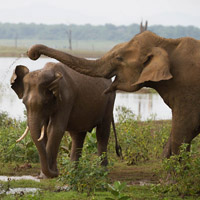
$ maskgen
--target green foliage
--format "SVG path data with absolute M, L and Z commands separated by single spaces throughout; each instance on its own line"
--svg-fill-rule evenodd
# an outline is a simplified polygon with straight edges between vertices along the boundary
M 93 129 L 91 133 L 87 133 L 84 144 L 83 148 L 83 152 L 89 154 L 96 154 L 97 152 L 97 145 L 96 132 L 95 130 L 97 129 Z M 65 134 L 61 142 L 61 149 L 62 151 L 58 153 L 62 156 L 63 151 L 66 154 L 66 152 L 69 156 L 70 154 L 72 143 L 72 142 L 71 138 L 69 134 Z
M 70 161 L 67 155 L 67 157 L 62 157 L 59 162 L 61 166 L 60 168 L 61 170 L 61 175 L 59 179 L 59 180 L 63 182 L 63 184 L 67 184 L 69 188 L 78 192 L 86 192 L 88 196 L 92 195 L 95 191 L 105 189 L 107 184 L 107 178 L 108 172 L 104 167 L 100 166 L 101 161 L 103 157 L 93 158 L 92 157 L 92 160 L 90 155 L 86 156 L 87 155 L 83 155 L 77 164 L 77 162 L 70 162 Z
M 189 152 L 187 150 L 187 144 L 183 144 L 180 149 L 180 154 L 171 156 L 169 159 L 165 159 L 162 164 L 162 179 L 161 183 L 153 188 L 155 192 L 160 193 L 172 193 L 176 195 L 182 196 L 191 195 L 199 195 L 200 193 L 200 160 L 199 153 L 193 151 Z
M 107 200 L 129 200 L 130 198 L 129 196 L 125 195 L 122 193 L 126 188 L 127 186 L 125 182 L 121 183 L 120 181 L 115 181 L 113 185 L 109 184 L 108 183 L 108 188 L 111 193 L 113 197 L 104 198 Z
M 16 139 L 18 139 L 24 131 L 26 127 L 26 126 L 25 122 L 18 121 L 10 118 L 8 116 L 6 113 L 1 113 L 0 116 L 0 150 L 1 154 L 0 159 L 3 162 L 19 161 L 24 162 L 38 162 L 39 160 L 36 148 L 34 144 L 30 138 L 30 136 L 25 137 L 23 140 L 18 143 L 16 143 Z
M 82 40 L 93 40 L 122 41 L 127 41 L 131 39 L 134 35 L 139 33 L 140 27 L 139 29 L 139 24 L 133 24 L 126 26 L 120 25 L 122 26 L 116 26 L 112 24 L 107 24 L 103 25 L 93 26 L 89 24 L 81 25 L 77 25 L 73 24 L 69 25 L 61 24 L 56 25 L 36 24 L 33 23 L 29 24 L 21 23 L 17 24 L 9 23 L 0 23 L 0 39 L 22 39 L 53 40 L 57 40 L 67 38 L 67 31 L 70 30 L 72 31 L 72 39 L 77 41 Z M 169 38 L 177 38 L 187 36 L 193 37 L 200 40 L 200 29 L 196 27 L 192 26 L 185 27 L 181 26 L 170 26 L 154 25 L 147 28 L 161 36 Z
M 92 132 L 87 134 L 85 139 L 85 143 L 83 149 L 83 150 L 89 154 L 96 153 L 97 153 L 97 144 L 96 133 L 96 129 L 92 129 L 94 130 Z
M 124 107 L 117 107 L 118 117 L 118 122 L 116 126 L 120 145 L 122 146 L 123 155 L 123 159 L 127 162 L 128 165 L 138 164 L 140 162 L 148 161 L 148 160 L 157 158 L 161 156 L 162 151 L 163 147 L 167 140 L 170 130 L 170 126 L 168 123 L 164 124 L 160 123 L 160 128 L 158 128 L 152 120 L 146 122 L 142 122 L 138 119 L 136 119 L 135 115 L 128 109 Z

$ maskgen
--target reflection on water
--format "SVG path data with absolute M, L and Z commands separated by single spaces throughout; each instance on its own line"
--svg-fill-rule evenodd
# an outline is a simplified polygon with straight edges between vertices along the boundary
M 150 94 L 128 93 L 118 93 L 116 99 L 115 103 L 115 107 L 118 106 L 124 106 L 128 108 L 137 116 L 141 118 L 141 120 L 145 120 L 155 118 L 156 120 L 163 119 L 171 119 L 171 111 L 169 107 L 164 103 L 161 97 L 157 94 Z
M 57 62 L 56 60 L 48 58 L 41 58 L 37 61 L 33 61 L 27 58 L 23 58 L 16 60 L 16 58 L 0 58 L 0 95 L 0 111 L 6 111 L 12 117 L 19 119 L 24 119 L 24 112 L 25 108 L 21 101 L 10 87 L 9 84 L 12 73 L 15 67 L 20 64 L 25 65 L 32 71 L 43 67 L 46 62 L 53 61 Z M 154 116 L 156 120 L 163 119 L 171 119 L 171 111 L 166 105 L 158 94 L 148 94 L 126 93 L 117 93 L 115 104 L 115 116 L 116 114 L 116 106 L 124 106 L 130 109 L 136 116 L 140 116 L 142 120 L 146 120 Z

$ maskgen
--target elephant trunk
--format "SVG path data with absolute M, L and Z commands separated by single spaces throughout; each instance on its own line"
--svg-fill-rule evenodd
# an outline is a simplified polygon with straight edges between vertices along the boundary
M 116 74 L 113 74 L 112 65 L 111 67 L 110 62 L 106 62 L 106 60 L 102 58 L 101 59 L 93 60 L 88 60 L 83 58 L 79 58 L 71 55 L 67 53 L 45 46 L 45 45 L 38 44 L 33 46 L 28 50 L 27 54 L 29 58 L 33 60 L 37 60 L 41 55 L 43 55 L 56 59 L 71 68 L 83 74 L 90 75 L 88 76 L 101 77 L 110 78 Z
M 38 141 L 38 139 L 40 136 L 41 130 L 43 126 L 41 123 L 41 121 L 34 117 L 30 117 L 32 118 L 28 118 L 28 122 L 30 130 L 31 136 L 37 148 L 39 155 L 40 159 L 41 169 L 44 175 L 50 178 L 57 177 L 58 175 L 58 171 L 54 171 L 50 169 L 49 165 L 48 158 L 46 150 L 46 145 L 44 141 L 45 140 Z

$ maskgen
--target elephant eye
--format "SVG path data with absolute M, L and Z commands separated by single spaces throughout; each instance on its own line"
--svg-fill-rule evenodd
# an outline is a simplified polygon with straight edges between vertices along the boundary
M 53 95 L 51 91 L 50 90 L 46 90 L 45 89 L 44 94 L 46 98 L 50 98 L 54 96 Z
M 119 56 L 118 57 L 117 55 L 116 60 L 122 62 L 123 61 L 123 57 Z
M 145 66 L 149 64 L 153 57 L 153 55 L 149 55 L 143 64 Z

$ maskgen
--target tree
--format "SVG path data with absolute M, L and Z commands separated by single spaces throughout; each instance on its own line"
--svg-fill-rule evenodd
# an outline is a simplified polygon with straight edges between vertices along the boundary
M 72 32 L 70 28 L 67 32 L 69 44 L 69 49 L 72 50 Z

